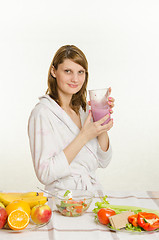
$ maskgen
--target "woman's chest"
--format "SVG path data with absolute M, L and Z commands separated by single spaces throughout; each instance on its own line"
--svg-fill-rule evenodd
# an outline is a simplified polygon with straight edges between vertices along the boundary
M 66 113 L 68 116 L 76 126 L 80 129 L 81 129 L 82 125 L 81 126 L 81 121 L 80 114 L 78 114 L 74 111 L 72 110 L 70 111 L 66 111 Z

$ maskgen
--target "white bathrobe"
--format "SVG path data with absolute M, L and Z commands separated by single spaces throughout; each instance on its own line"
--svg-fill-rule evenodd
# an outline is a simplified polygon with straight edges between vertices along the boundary
M 28 132 L 32 157 L 36 175 L 40 182 L 45 185 L 45 189 L 52 192 L 56 189 L 79 189 L 88 190 L 94 192 L 102 188 L 95 176 L 95 172 L 97 168 L 106 168 L 110 161 L 112 153 L 110 145 L 107 152 L 102 151 L 96 138 L 88 142 L 80 151 L 76 156 L 73 161 L 69 164 L 63 150 L 75 137 L 79 134 L 80 130 L 65 111 L 48 95 L 44 95 L 40 100 L 31 113 L 28 125 Z M 80 111 L 81 123 L 83 124 L 88 115 L 88 107 L 85 113 L 81 107 Z

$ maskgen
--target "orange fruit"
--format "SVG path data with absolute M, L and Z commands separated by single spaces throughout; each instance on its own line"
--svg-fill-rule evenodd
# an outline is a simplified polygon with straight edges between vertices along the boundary
M 13 230 L 22 230 L 27 227 L 27 226 L 29 223 L 29 219 L 30 219 L 28 214 L 25 211 L 18 209 L 13 211 L 9 214 L 8 218 L 7 223 L 8 221 L 8 226 Z
M 30 217 L 30 207 L 28 203 L 22 200 L 16 200 L 12 202 L 7 205 L 6 210 L 8 215 L 13 211 L 18 209 L 21 210 L 25 211 Z

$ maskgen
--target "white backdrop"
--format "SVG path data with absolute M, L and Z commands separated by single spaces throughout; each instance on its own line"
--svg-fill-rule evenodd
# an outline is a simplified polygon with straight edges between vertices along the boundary
M 34 172 L 27 133 L 27 123 L 31 110 L 37 102 L 39 97 L 45 93 L 47 86 L 47 74 L 50 63 L 56 50 L 64 44 L 73 44 L 80 48 L 86 54 L 89 64 L 89 80 L 88 89 L 93 88 L 112 87 L 112 96 L 116 99 L 113 117 L 114 121 L 114 126 L 110 133 L 110 137 L 113 149 L 113 160 L 107 168 L 98 170 L 97 175 L 105 190 L 126 190 L 130 189 L 137 190 L 159 190 L 159 96 L 158 92 L 159 80 L 159 0 L 149 0 L 116 0 L 112 1 L 104 0 L 82 0 L 78 1 L 70 0 L 65 1 L 37 0 L 31 0 L 23 1 L 19 0 L 9 1 L 5 0 L 1 5 L 0 10 L 1 37 L 0 43 L 0 113 L 0 190 L 13 191 L 35 191 L 37 186 L 42 186 L 38 181 Z

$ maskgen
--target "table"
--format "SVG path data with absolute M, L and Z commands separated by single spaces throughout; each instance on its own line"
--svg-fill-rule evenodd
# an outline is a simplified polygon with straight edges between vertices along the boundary
M 8 232 L 5 230 L 0 230 L 0 240 L 30 240 L 66 240 L 64 239 L 73 240 L 133 240 L 159 240 L 159 232 L 153 233 L 145 233 L 143 234 L 139 233 L 117 232 L 113 232 L 105 228 L 105 226 L 97 224 L 94 220 L 94 214 L 92 210 L 95 206 L 95 202 L 100 201 L 99 195 L 93 199 L 91 206 L 83 216 L 71 218 L 72 217 L 65 217 L 58 213 L 54 204 L 54 201 L 49 196 L 49 204 L 53 210 L 53 214 L 51 220 L 49 224 L 40 229 L 28 232 L 28 231 L 21 232 L 17 233 L 13 232 Z M 107 191 L 106 194 L 108 196 L 108 200 L 110 204 L 121 205 L 125 205 L 136 206 L 155 209 L 159 209 L 159 192 L 150 191 L 148 192 L 129 192 Z

